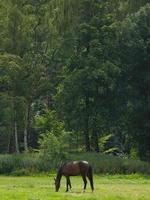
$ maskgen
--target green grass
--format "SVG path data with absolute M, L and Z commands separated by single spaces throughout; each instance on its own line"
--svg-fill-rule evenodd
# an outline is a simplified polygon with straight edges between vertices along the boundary
M 54 176 L 46 177 L 47 176 L 31 177 L 20 177 L 4 176 L 0 176 L 0 199 L 3 200 L 79 200 L 77 199 L 84 200 L 150 200 L 150 177 L 139 175 L 120 175 L 108 176 L 110 175 L 100 176 L 96 175 L 94 178 L 95 186 L 95 190 L 93 194 L 90 189 L 89 184 L 87 185 L 87 189 L 85 193 L 82 193 L 82 182 L 81 177 L 71 177 L 72 187 L 72 192 L 65 193 L 65 178 L 62 179 L 60 192 L 56 193 L 54 190 L 53 180 Z

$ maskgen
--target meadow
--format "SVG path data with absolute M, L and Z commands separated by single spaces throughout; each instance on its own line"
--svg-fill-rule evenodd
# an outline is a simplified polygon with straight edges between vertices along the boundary
M 72 187 L 72 192 L 65 193 L 65 178 L 62 178 L 60 191 L 56 193 L 54 187 L 53 179 L 55 175 L 51 175 L 47 176 L 46 175 L 36 176 L 23 176 L 19 177 L 9 176 L 0 176 L 0 199 L 3 200 L 73 200 L 77 199 L 84 200 L 150 200 L 150 177 L 136 174 L 134 175 L 95 175 L 94 178 L 95 191 L 92 193 L 90 189 L 89 183 L 88 183 L 86 192 L 82 194 L 82 181 L 81 177 L 71 177 Z

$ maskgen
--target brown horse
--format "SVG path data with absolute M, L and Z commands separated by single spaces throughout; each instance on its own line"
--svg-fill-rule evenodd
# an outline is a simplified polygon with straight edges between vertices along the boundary
M 85 191 L 87 183 L 86 176 L 87 176 L 90 182 L 90 184 L 92 191 L 94 190 L 93 179 L 92 167 L 91 167 L 87 161 L 69 161 L 60 166 L 60 167 L 57 174 L 56 178 L 54 178 L 55 182 L 55 188 L 57 193 L 59 191 L 61 178 L 63 176 L 67 177 L 66 178 L 66 192 L 70 191 L 69 190 L 69 186 L 71 190 L 71 187 L 70 176 L 74 176 L 81 175 L 84 183 L 84 186 L 83 191 Z

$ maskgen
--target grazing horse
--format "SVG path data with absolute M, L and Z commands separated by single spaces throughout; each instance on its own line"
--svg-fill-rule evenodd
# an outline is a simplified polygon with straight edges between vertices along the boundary
M 93 179 L 92 167 L 90 165 L 87 161 L 69 161 L 60 166 L 60 167 L 57 174 L 56 178 L 54 178 L 55 182 L 55 188 L 57 193 L 60 187 L 60 183 L 62 176 L 65 176 L 66 178 L 66 192 L 70 191 L 69 190 L 69 186 L 71 190 L 71 187 L 70 176 L 74 176 L 81 175 L 83 180 L 84 184 L 83 192 L 85 192 L 86 187 L 87 183 L 86 176 L 87 176 L 90 182 L 90 184 L 92 191 L 94 190 Z

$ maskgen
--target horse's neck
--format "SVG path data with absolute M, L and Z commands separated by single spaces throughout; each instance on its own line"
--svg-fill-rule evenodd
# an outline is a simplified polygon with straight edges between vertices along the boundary
M 58 171 L 56 179 L 59 181 L 61 180 L 62 174 L 61 169 L 58 170 L 60 171 Z

